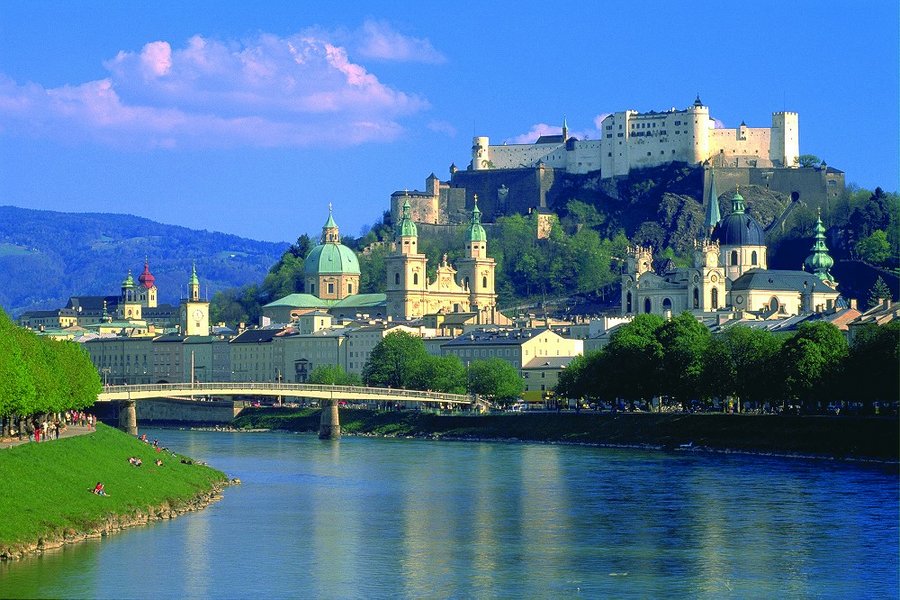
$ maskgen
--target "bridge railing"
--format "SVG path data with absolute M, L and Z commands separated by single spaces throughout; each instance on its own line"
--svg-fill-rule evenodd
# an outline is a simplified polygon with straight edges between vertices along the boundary
M 355 386 L 254 382 L 206 382 L 194 384 L 184 383 L 109 385 L 104 387 L 103 394 L 119 394 L 157 392 L 171 394 L 175 393 L 202 394 L 206 393 L 244 391 L 251 395 L 255 392 L 264 391 L 278 392 L 287 396 L 303 396 L 305 392 L 327 393 L 338 399 L 347 394 L 360 395 L 368 395 L 374 398 L 407 398 L 411 401 L 420 401 L 424 400 L 462 404 L 470 404 L 473 398 L 469 395 L 404 389 Z

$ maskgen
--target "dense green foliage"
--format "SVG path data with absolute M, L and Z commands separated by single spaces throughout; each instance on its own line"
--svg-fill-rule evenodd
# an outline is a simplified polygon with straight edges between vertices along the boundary
M 864 330 L 849 347 L 843 334 L 832 324 L 821 321 L 802 323 L 793 335 L 782 339 L 766 330 L 736 327 L 711 336 L 691 314 L 685 313 L 667 322 L 652 315 L 641 315 L 613 332 L 609 344 L 600 351 L 575 359 L 561 376 L 555 393 L 563 397 L 597 399 L 607 401 L 647 402 L 657 396 L 687 408 L 695 401 L 716 398 L 724 402 L 734 400 L 738 408 L 749 405 L 758 408 L 764 406 L 803 405 L 808 411 L 819 411 L 832 404 L 859 403 L 870 409 L 875 401 L 895 403 L 898 399 L 898 380 L 900 360 L 900 322 Z
M 358 375 L 346 373 L 340 365 L 320 365 L 311 372 L 308 379 L 308 383 L 312 384 L 327 385 L 335 385 L 358 386 L 362 384 L 362 380 Z
M 156 453 L 151 446 L 114 429 L 98 424 L 96 431 L 90 434 L 39 444 L 25 444 L 0 451 L 0 478 L 4 489 L 0 499 L 0 545 L 11 546 L 21 542 L 34 542 L 41 538 L 61 538 L 63 532 L 86 533 L 113 515 L 126 516 L 139 512 L 148 513 L 152 507 L 168 504 L 172 506 L 187 503 L 199 493 L 210 490 L 214 482 L 224 481 L 225 475 L 206 466 L 181 464 L 179 458 L 167 453 Z M 103 482 L 108 496 L 103 497 L 90 493 L 98 481 Z M 144 463 L 142 467 L 134 467 L 127 461 L 130 456 L 140 457 Z M 163 467 L 157 467 L 153 462 L 158 458 L 163 459 Z
M 0 211 L 0 305 L 15 316 L 22 310 L 58 308 L 65 305 L 71 295 L 118 295 L 121 283 L 130 268 L 137 277 L 146 256 L 156 279 L 161 303 L 176 303 L 183 294 L 195 260 L 201 280 L 203 295 L 222 289 L 242 286 L 261 279 L 287 244 L 255 241 L 232 235 L 168 225 L 129 215 L 84 213 L 62 213 L 3 206 Z
M 493 401 L 507 402 L 520 396 L 524 388 L 524 382 L 516 369 L 510 363 L 496 358 L 472 361 L 466 368 L 457 356 L 433 356 L 428 354 L 421 338 L 404 331 L 396 331 L 388 334 L 375 346 L 364 368 L 363 378 L 367 385 L 375 386 L 435 391 L 449 393 L 476 393 Z
M 92 405 L 101 389 L 100 377 L 86 351 L 77 343 L 38 336 L 30 331 L 16 327 L 0 309 L 0 417 L 24 417 L 36 414 L 60 412 L 71 409 L 82 409 Z

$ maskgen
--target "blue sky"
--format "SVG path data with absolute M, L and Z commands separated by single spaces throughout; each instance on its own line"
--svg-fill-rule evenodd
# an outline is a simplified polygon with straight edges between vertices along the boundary
M 898 113 L 898 8 L 896 0 L 841 4 L 828 2 L 484 2 L 480 3 L 394 2 L 46 2 L 3 0 L 0 9 L 0 204 L 76 212 L 128 212 L 163 222 L 275 241 L 293 241 L 302 233 L 318 234 L 330 201 L 343 232 L 354 235 L 380 217 L 394 190 L 420 188 L 431 171 L 447 180 L 450 162 L 466 167 L 473 134 L 490 136 L 493 142 L 523 139 L 560 124 L 565 114 L 571 132 L 596 137 L 597 116 L 625 109 L 644 111 L 688 107 L 698 92 L 714 117 L 729 125 L 769 126 L 772 110 L 799 111 L 802 153 L 816 153 L 858 185 L 898 190 Z

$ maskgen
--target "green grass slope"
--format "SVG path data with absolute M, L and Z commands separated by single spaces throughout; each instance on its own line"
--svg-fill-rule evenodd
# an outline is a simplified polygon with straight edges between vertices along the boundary
M 149 445 L 110 427 L 99 424 L 95 433 L 38 444 L 29 443 L 0 451 L 0 550 L 22 544 L 35 543 L 46 537 L 68 537 L 89 532 L 108 519 L 148 512 L 160 506 L 177 507 L 188 503 L 200 494 L 207 492 L 226 479 L 224 474 L 206 466 L 184 464 L 170 453 L 156 451 Z M 102 497 L 90 492 L 99 480 L 104 483 L 108 496 Z M 131 455 L 143 459 L 143 466 L 135 467 L 127 461 Z M 159 468 L 153 463 L 158 457 L 164 462 Z

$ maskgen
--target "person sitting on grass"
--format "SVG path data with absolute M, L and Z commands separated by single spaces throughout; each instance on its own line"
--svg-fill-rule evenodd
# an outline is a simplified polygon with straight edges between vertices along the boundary
M 159 467 L 163 466 L 163 464 L 162 460 L 158 459 L 156 459 L 155 463 L 157 467 Z
M 101 496 L 107 496 L 106 491 L 105 493 L 104 485 L 100 482 L 98 482 L 93 490 L 92 490 L 94 494 Z

